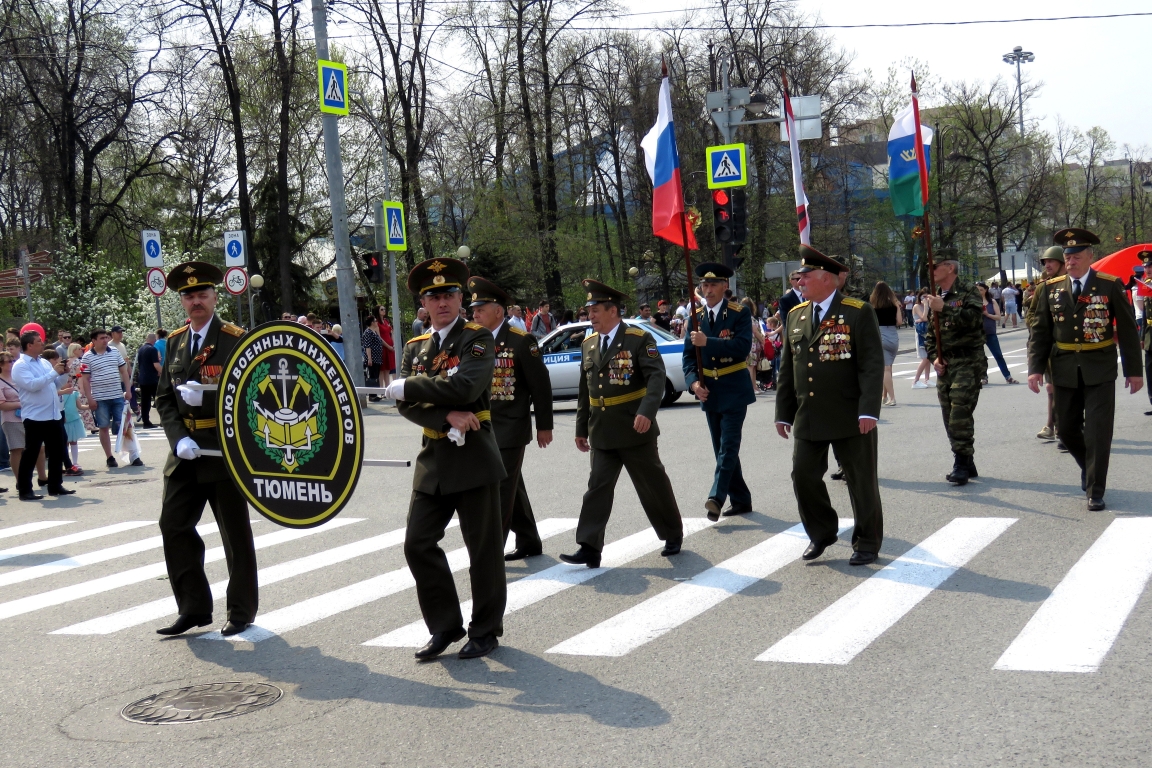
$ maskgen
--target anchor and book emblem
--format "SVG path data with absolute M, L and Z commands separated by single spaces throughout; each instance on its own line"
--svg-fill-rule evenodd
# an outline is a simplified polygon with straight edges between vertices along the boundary
M 277 460 L 286 471 L 293 472 L 313 456 L 322 444 L 326 419 L 324 408 L 326 399 L 311 370 L 306 366 L 298 366 L 299 374 L 291 373 L 289 361 L 285 356 L 278 359 L 278 373 L 270 373 L 268 363 L 262 364 L 265 370 L 255 377 L 248 389 L 250 426 L 267 454 Z

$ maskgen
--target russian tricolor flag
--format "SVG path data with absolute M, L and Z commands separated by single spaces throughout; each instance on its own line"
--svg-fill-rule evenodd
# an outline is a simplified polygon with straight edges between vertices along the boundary
M 640 143 L 645 155 L 645 164 L 653 185 L 652 218 L 653 234 L 671 242 L 694 250 L 698 247 L 691 224 L 686 218 L 678 155 L 674 133 L 669 83 L 666 67 L 659 91 L 657 122 Z

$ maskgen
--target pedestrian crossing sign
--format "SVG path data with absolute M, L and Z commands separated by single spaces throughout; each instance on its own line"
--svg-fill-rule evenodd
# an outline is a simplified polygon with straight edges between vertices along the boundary
M 706 148 L 708 175 L 708 188 L 713 189 L 745 186 L 748 182 L 747 175 L 746 144 L 740 143 Z
M 347 89 L 347 67 L 339 62 L 320 60 L 317 62 L 320 108 L 322 113 L 344 116 L 349 115 L 349 109 Z
M 406 229 L 403 202 L 384 201 L 383 205 L 385 216 L 385 237 L 387 251 L 407 251 Z

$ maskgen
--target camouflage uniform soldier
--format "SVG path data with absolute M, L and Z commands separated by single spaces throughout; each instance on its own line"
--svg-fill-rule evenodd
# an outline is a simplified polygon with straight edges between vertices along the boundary
M 953 253 L 942 253 L 942 260 L 936 262 L 934 276 L 940 294 L 928 298 L 930 313 L 925 342 L 928 357 L 932 360 L 938 377 L 937 392 L 947 433 L 955 459 L 953 470 L 946 477 L 947 481 L 956 485 L 965 485 L 971 477 L 978 476 L 974 462 L 974 412 L 977 406 L 982 379 L 987 376 L 987 359 L 984 352 L 983 303 L 978 288 L 958 278 L 959 263 Z M 935 321 L 938 315 L 940 328 L 940 339 L 936 338 Z

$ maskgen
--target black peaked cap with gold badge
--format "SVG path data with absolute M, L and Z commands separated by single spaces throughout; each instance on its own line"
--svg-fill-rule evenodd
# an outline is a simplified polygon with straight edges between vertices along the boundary
M 696 276 L 703 281 L 728 281 L 734 273 L 732 269 L 720 263 L 712 262 L 703 262 L 696 267 L 694 271 Z
M 626 294 L 599 281 L 591 279 L 583 279 L 582 285 L 586 293 L 586 299 L 585 306 L 590 306 L 601 303 L 614 303 L 619 306 L 627 302 L 628 298 Z
M 1063 247 L 1066 254 L 1080 251 L 1100 243 L 1099 237 L 1094 233 L 1088 230 L 1079 228 L 1065 228 L 1056 232 L 1053 239 L 1055 244 Z
M 451 258 L 441 257 L 427 260 L 415 265 L 409 274 L 407 286 L 411 293 L 421 297 L 426 294 L 459 291 L 464 289 L 469 277 L 468 267 L 461 261 Z
M 489 303 L 497 303 L 506 308 L 513 302 L 509 294 L 489 279 L 477 276 L 471 276 L 466 283 L 470 295 L 471 302 L 469 306 L 474 307 Z
M 817 270 L 822 270 L 837 275 L 846 270 L 846 266 L 838 261 L 825 255 L 808 245 L 801 244 L 799 249 L 801 260 L 801 266 L 796 272 L 805 273 Z
M 187 291 L 214 288 L 223 281 L 223 274 L 220 268 L 212 264 L 198 261 L 190 261 L 175 266 L 169 273 L 166 279 L 167 288 L 183 293 Z

